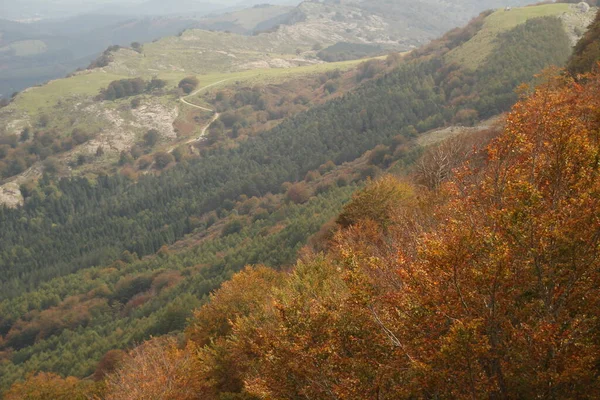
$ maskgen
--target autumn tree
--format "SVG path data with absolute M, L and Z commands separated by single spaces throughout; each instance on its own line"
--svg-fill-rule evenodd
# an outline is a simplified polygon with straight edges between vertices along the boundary
M 412 196 L 412 190 L 410 186 L 402 183 L 396 178 L 388 175 L 373 182 L 364 189 L 356 193 L 353 197 L 352 201 L 344 207 L 336 222 L 344 228 L 357 223 L 362 220 L 370 220 L 375 222 L 384 227 L 390 224 L 394 213 L 399 203 Z
M 498 134 L 498 128 L 484 129 L 477 132 L 464 133 L 452 138 L 446 139 L 442 143 L 428 147 L 422 157 L 415 163 L 414 170 L 415 174 L 414 179 L 416 183 L 423 185 L 431 190 L 439 188 L 440 185 L 451 178 L 454 170 L 458 168 L 468 161 L 472 163 L 475 161 L 476 152 L 489 142 L 492 138 Z
M 100 394 L 100 387 L 89 381 L 85 382 L 73 377 L 62 378 L 56 374 L 42 372 L 35 375 L 30 374 L 24 382 L 18 382 L 12 385 L 10 389 L 4 393 L 3 398 L 7 400 L 20 400 L 24 399 L 35 400 L 45 400 L 49 399 L 62 400 L 86 400 Z
M 487 161 L 484 168 L 465 166 L 452 181 L 441 186 L 436 206 L 430 209 L 429 217 L 417 220 L 409 214 L 400 214 L 384 240 L 376 240 L 377 233 L 366 236 L 365 229 L 347 232 L 341 240 L 340 255 L 349 271 L 347 281 L 352 291 L 366 300 L 364 306 L 373 309 L 382 331 L 388 335 L 396 356 L 391 366 L 403 376 L 394 394 L 395 398 L 419 397 L 486 398 L 596 398 L 600 393 L 596 372 L 600 341 L 594 316 L 598 314 L 598 251 L 600 232 L 595 216 L 600 211 L 598 157 L 600 119 L 594 116 L 600 108 L 600 78 L 595 74 L 584 86 L 562 78 L 551 80 L 515 106 L 508 118 L 505 130 L 486 150 Z
M 302 182 L 291 185 L 286 192 L 286 199 L 292 202 L 297 204 L 301 204 L 307 202 L 310 198 L 311 194 L 310 190 L 305 183 Z
M 115 371 L 127 356 L 127 353 L 121 350 L 110 350 L 104 355 L 98 364 L 95 371 L 93 375 L 94 380 L 99 381 L 105 378 L 106 375 Z
M 179 348 L 173 339 L 154 339 L 143 344 L 132 351 L 122 362 L 120 368 L 107 376 L 107 392 L 104 398 L 108 400 L 145 399 L 156 399 L 160 398 L 184 400 L 198 398 L 198 381 L 194 371 L 198 371 L 197 362 L 192 351 Z
M 225 283 L 215 294 L 211 295 L 210 302 L 196 312 L 190 325 L 186 330 L 186 335 L 197 348 L 198 355 L 202 366 L 199 373 L 199 379 L 205 398 L 219 398 L 219 393 L 241 393 L 244 388 L 243 378 L 250 362 L 242 354 L 234 348 L 232 334 L 234 325 L 239 321 L 262 312 L 263 307 L 268 306 L 271 296 L 271 290 L 281 284 L 283 278 L 282 274 L 265 267 L 248 268 L 233 276 L 231 281 Z

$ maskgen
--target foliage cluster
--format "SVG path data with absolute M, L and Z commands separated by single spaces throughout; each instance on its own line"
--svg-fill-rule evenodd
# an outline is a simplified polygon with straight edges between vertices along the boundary
M 91 137 L 93 133 L 79 127 L 73 128 L 68 136 L 63 135 L 55 129 L 47 128 L 49 117 L 44 113 L 40 118 L 35 128 L 26 127 L 21 131 L 20 135 L 9 135 L 0 137 L 0 178 L 7 178 L 21 173 L 34 164 L 39 161 L 45 161 L 45 165 L 50 166 L 49 170 L 53 173 L 52 168 L 54 156 L 70 150 L 79 145 L 86 143 Z
M 110 101 L 127 97 L 134 96 L 144 93 L 149 93 L 155 90 L 164 88 L 168 82 L 154 77 L 151 81 L 146 81 L 140 78 L 134 78 L 132 79 L 124 79 L 111 82 L 107 88 L 102 90 L 98 98 L 104 100 L 108 100 Z

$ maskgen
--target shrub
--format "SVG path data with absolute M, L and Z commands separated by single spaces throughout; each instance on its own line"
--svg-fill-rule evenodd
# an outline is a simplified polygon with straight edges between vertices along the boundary
M 183 79 L 179 82 L 178 87 L 182 89 L 184 93 L 188 94 L 192 93 L 194 89 L 198 86 L 199 82 L 197 78 L 193 76 L 191 76 Z
M 303 183 L 296 183 L 289 187 L 286 193 L 286 199 L 296 204 L 301 204 L 306 202 L 311 198 L 311 193 L 307 186 Z
M 144 138 L 145 143 L 148 147 L 152 147 L 156 145 L 160 138 L 160 134 L 158 130 L 156 129 L 150 129 L 145 133 L 143 138 Z
M 159 152 L 154 155 L 154 160 L 156 164 L 156 166 L 160 169 L 162 169 L 169 165 L 171 162 L 175 161 L 175 158 L 170 154 L 166 152 Z

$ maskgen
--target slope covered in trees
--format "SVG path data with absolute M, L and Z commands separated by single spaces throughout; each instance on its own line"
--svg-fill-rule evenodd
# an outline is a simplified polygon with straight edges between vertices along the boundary
M 189 399 L 201 392 L 209 399 L 236 392 L 249 398 L 482 398 L 597 398 L 600 394 L 597 374 L 600 340 L 597 328 L 598 302 L 598 262 L 600 173 L 597 167 L 600 121 L 589 114 L 600 109 L 600 75 L 595 74 L 582 86 L 569 79 L 553 78 L 515 106 L 507 118 L 504 133 L 484 150 L 484 162 L 461 167 L 452 179 L 431 193 L 388 177 L 368 188 L 346 208 L 377 207 L 377 202 L 365 201 L 371 195 L 386 193 L 388 197 L 376 197 L 389 217 L 388 223 L 360 216 L 338 233 L 327 256 L 312 256 L 298 263 L 292 273 L 277 276 L 265 269 L 243 271 L 214 295 L 210 304 L 198 311 L 188 332 L 187 352 L 198 351 L 184 377 L 194 376 L 194 387 L 182 383 L 178 390 L 192 389 Z M 123 393 L 141 377 L 131 365 L 153 362 L 153 350 L 134 354 L 108 383 L 108 398 L 125 399 Z M 171 349 L 172 357 L 180 361 L 183 357 Z
M 15 206 L 24 202 L 19 186 L 37 181 L 44 171 L 60 177 L 87 176 L 122 173 L 135 179 L 136 171 L 156 172 L 153 156 L 158 152 L 168 152 L 177 146 L 176 162 L 200 152 L 185 145 L 207 132 L 212 145 L 226 136 L 217 121 L 210 131 L 203 129 L 210 119 L 207 109 L 216 109 L 211 97 L 194 96 L 189 100 L 206 109 L 195 109 L 179 101 L 181 94 L 176 88 L 178 81 L 185 76 L 197 74 L 202 87 L 219 82 L 218 87 L 236 91 L 242 86 L 256 86 L 293 77 L 311 75 L 340 68 L 344 71 L 356 65 L 348 62 L 335 65 L 318 63 L 314 58 L 320 45 L 325 48 L 330 38 L 324 39 L 321 31 L 313 28 L 315 23 L 346 32 L 340 25 L 347 26 L 351 36 L 356 37 L 355 27 L 364 25 L 371 11 L 392 20 L 406 13 L 417 15 L 408 21 L 409 26 L 430 13 L 439 14 L 448 4 L 423 7 L 423 3 L 388 1 L 379 2 L 367 1 L 357 5 L 363 11 L 357 11 L 356 3 L 326 4 L 306 3 L 304 7 L 328 10 L 324 19 L 341 19 L 332 23 L 308 21 L 309 29 L 320 36 L 303 44 L 290 43 L 290 47 L 281 50 L 285 55 L 275 49 L 282 40 L 279 34 L 240 38 L 230 34 L 193 31 L 142 46 L 134 42 L 130 47 L 111 47 L 100 60 L 98 68 L 80 72 L 18 94 L 8 106 L 0 110 L 0 201 Z M 534 16 L 561 15 L 565 31 L 576 36 L 582 33 L 588 17 L 580 15 L 576 8 L 563 4 L 548 5 L 514 9 L 510 12 L 496 11 L 488 18 L 480 35 L 493 42 L 499 31 L 504 32 Z M 309 104 L 303 94 L 297 104 L 274 104 L 256 115 L 263 124 L 256 124 L 244 132 L 269 129 Z M 168 83 L 163 89 L 137 95 L 129 101 L 124 95 L 140 93 L 140 90 L 130 90 L 135 84 L 136 77 L 147 80 L 154 74 Z M 359 42 L 376 40 L 370 36 L 383 34 L 384 48 L 394 40 L 385 36 L 387 28 L 399 30 L 401 37 L 410 33 L 399 24 L 383 23 L 387 27 L 366 29 Z M 163 136 L 155 149 L 140 149 L 139 141 L 146 130 L 158 128 Z M 457 2 L 451 6 L 451 13 L 464 18 L 483 5 L 478 2 Z M 357 84 L 330 80 L 325 87 L 326 94 L 337 97 Z M 468 60 L 476 57 L 482 63 L 495 46 L 488 46 L 486 51 L 481 51 L 480 43 L 475 44 L 461 52 Z M 109 98 L 120 99 L 99 104 L 92 100 L 102 91 Z M 440 29 L 442 25 L 428 20 L 426 29 Z M 74 132 L 85 131 L 87 140 L 82 143 Z M 259 45 L 251 52 L 244 44 L 248 40 Z M 448 12 L 441 12 L 444 24 L 452 20 Z M 474 114 L 470 111 L 462 115 L 465 121 L 473 120 Z M 303 30 L 296 23 L 281 29 Z M 296 68 L 280 68 L 305 63 L 312 65 Z M 263 69 L 265 56 L 269 60 L 270 70 Z M 239 125 L 231 136 L 235 140 L 240 133 Z M 22 131 L 28 131 L 29 139 L 20 139 Z M 322 86 L 317 83 L 303 89 L 318 89 Z M 351 10 L 336 16 L 337 9 Z M 235 63 L 233 70 L 226 68 L 229 63 Z M 274 37 L 273 42 L 263 42 L 268 37 Z M 200 57 L 197 47 L 204 49 Z M 492 6 L 500 1 L 489 1 Z
M 600 352 L 598 287 L 600 226 L 596 217 L 600 211 L 599 128 L 600 74 L 594 73 L 580 83 L 559 75 L 550 77 L 512 109 L 502 134 L 433 191 L 389 176 L 373 182 L 354 197 L 337 220 L 342 222 L 325 255 L 306 254 L 290 272 L 278 272 L 262 267 L 246 268 L 211 296 L 211 301 L 195 313 L 183 340 L 153 339 L 131 352 L 106 376 L 106 386 L 92 386 L 89 382 L 42 375 L 29 377 L 26 384 L 17 384 L 7 393 L 17 399 L 37 382 L 74 393 L 98 394 L 108 399 L 146 398 L 167 391 L 177 399 L 336 398 L 340 399 L 483 398 L 597 398 L 600 394 L 597 370 Z
M 428 49 L 403 61 L 388 59 L 393 68 L 387 72 L 380 60 L 361 64 L 355 76 L 365 82 L 345 95 L 302 113 L 231 148 L 212 149 L 157 176 L 144 176 L 136 183 L 122 176 L 55 180 L 47 176 L 29 190 L 25 207 L 16 210 L 0 209 L 0 252 L 1 273 L 5 276 L 0 293 L 2 381 L 4 388 L 30 371 L 41 370 L 80 377 L 88 376 L 107 350 L 127 347 L 153 336 L 182 331 L 191 309 L 205 303 L 208 294 L 246 264 L 262 263 L 278 269 L 290 264 L 307 238 L 338 212 L 354 188 L 346 186 L 349 180 L 365 179 L 381 168 L 411 164 L 419 152 L 412 140 L 430 129 L 450 123 L 471 124 L 478 119 L 508 109 L 516 97 L 514 88 L 549 64 L 564 64 L 570 49 L 558 19 L 544 18 L 522 25 L 498 38 L 498 52 L 477 72 L 446 63 L 445 52 L 469 40 L 478 28 L 452 32 Z M 203 350 L 203 365 L 215 365 L 205 373 L 223 373 L 199 378 L 206 393 L 237 392 L 267 393 L 268 384 L 243 372 L 253 354 L 230 355 L 229 324 L 220 319 L 218 347 Z M 324 309 L 345 305 L 346 290 L 340 277 L 328 278 L 340 264 L 309 258 L 297 268 L 298 278 L 292 283 L 300 292 L 285 298 L 303 311 L 321 283 L 334 291 L 325 304 Z M 339 218 L 343 225 L 351 228 L 361 216 L 375 215 L 387 234 L 393 234 L 395 223 L 389 208 L 417 201 L 410 186 L 403 185 L 389 189 L 382 185 L 382 191 L 364 196 L 374 208 L 381 194 L 397 196 L 374 213 L 352 212 L 352 206 Z M 180 348 L 179 344 L 147 345 L 152 360 L 162 358 L 169 373 L 184 371 L 196 378 L 198 361 Z M 348 353 L 365 351 L 353 343 L 368 337 L 379 322 L 365 321 L 371 328 L 354 331 L 352 314 L 331 325 L 326 313 L 314 323 L 335 341 L 337 327 L 351 335 L 351 343 L 340 343 Z M 319 352 L 327 350 L 330 343 L 308 349 L 317 340 L 299 331 L 287 341 L 306 345 L 306 356 L 321 357 Z M 353 367 L 367 372 L 374 364 L 372 360 L 340 360 L 348 374 L 334 379 L 338 382 L 353 381 Z M 127 392 L 126 385 L 133 377 L 122 371 L 108 380 L 112 398 Z M 74 382 L 49 375 L 35 378 L 51 387 L 71 386 Z M 253 370 L 276 374 L 287 366 L 251 366 Z M 205 337 L 196 346 L 211 336 L 195 325 L 188 329 L 190 337 Z M 296 378 L 279 381 L 284 390 L 298 390 Z M 315 362 L 309 358 L 299 373 L 307 377 Z M 147 366 L 143 350 L 131 365 Z M 316 235 L 324 239 L 331 235 L 331 224 Z M 313 237 L 311 246 L 319 250 L 326 246 Z M 272 335 L 280 334 L 278 325 L 264 329 Z M 238 365 L 240 370 L 225 368 L 221 362 Z M 146 370 L 158 374 L 163 368 L 155 365 Z M 243 316 L 263 307 L 253 304 Z M 194 233 L 171 248 L 165 246 Z M 312 277 L 313 269 L 320 265 L 325 268 Z M 264 294 L 270 300 L 273 293 L 265 287 Z M 15 386 L 15 397 L 26 386 Z M 302 320 L 289 325 L 302 329 Z M 183 368 L 170 368 L 171 360 Z M 370 149 L 368 156 L 354 161 Z M 535 60 L 524 54 L 537 54 Z
M 95 183 L 82 178 L 54 182 L 44 178 L 33 191 L 24 208 L 16 210 L 0 209 L 0 223 L 4 228 L 0 233 L 0 267 L 5 279 L 1 287 L 1 298 L 13 296 L 50 278 L 114 260 L 125 249 L 143 255 L 156 252 L 163 244 L 171 243 L 191 231 L 190 218 L 218 209 L 223 201 L 242 195 L 252 196 L 279 192 L 282 182 L 299 180 L 309 171 L 330 160 L 337 164 L 353 159 L 379 144 L 389 144 L 398 133 L 406 139 L 449 122 L 469 123 L 480 117 L 486 117 L 507 109 L 515 97 L 513 92 L 522 76 L 531 76 L 547 65 L 564 63 L 569 53 L 567 41 L 561 41 L 560 20 L 547 18 L 533 21 L 518 29 L 528 34 L 531 39 L 501 46 L 501 52 L 491 59 L 489 66 L 473 73 L 445 63 L 438 57 L 405 63 L 383 77 L 366 83 L 343 97 L 307 111 L 229 150 L 220 149 L 172 169 L 159 176 L 142 177 L 135 185 L 123 177 L 99 177 Z M 548 52 L 538 51 L 540 58 L 516 57 L 512 55 L 532 53 L 536 48 L 548 48 Z M 505 58 L 510 61 L 497 66 L 492 64 Z M 513 42 L 513 36 L 506 35 L 503 40 Z M 543 43 L 557 43 L 549 48 Z
M 0 326 L 3 336 L 0 346 L 1 371 L 0 388 L 5 389 L 13 382 L 24 378 L 28 372 L 44 370 L 62 375 L 84 377 L 92 374 L 103 355 L 113 349 L 131 347 L 151 337 L 182 331 L 194 308 L 206 302 L 208 294 L 247 264 L 261 263 L 275 269 L 293 264 L 299 250 L 323 225 L 334 216 L 358 186 L 342 184 L 329 184 L 326 189 L 309 188 L 310 197 L 304 204 L 286 203 L 284 195 L 252 198 L 237 202 L 197 223 L 207 226 L 206 233 L 197 233 L 175 247 L 161 249 L 158 256 L 139 259 L 136 254 L 124 253 L 114 262 L 106 266 L 90 268 L 68 276 L 51 280 L 36 290 L 0 303 Z M 328 180 L 334 177 L 324 172 Z

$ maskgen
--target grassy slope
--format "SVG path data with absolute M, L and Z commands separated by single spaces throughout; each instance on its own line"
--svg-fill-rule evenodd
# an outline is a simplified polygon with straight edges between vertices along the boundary
M 122 74 L 107 73 L 101 70 L 94 71 L 62 79 L 52 81 L 43 86 L 31 88 L 18 96 L 8 109 L 17 112 L 26 112 L 33 120 L 41 112 L 54 108 L 59 101 L 63 101 L 68 98 L 81 96 L 92 97 L 98 94 L 101 89 L 107 87 L 109 83 L 115 80 L 128 78 L 129 76 Z M 241 81 L 252 84 L 257 83 L 274 83 L 300 75 L 309 75 L 337 69 L 343 70 L 351 68 L 364 60 L 348 61 L 297 67 L 293 68 L 275 68 L 222 73 L 216 72 L 198 75 L 199 85 L 201 87 L 226 79 L 223 85 L 232 84 Z M 161 71 L 154 74 L 144 74 L 143 77 L 148 78 L 154 75 L 166 80 L 174 87 L 183 78 L 192 74 L 188 72 L 179 72 Z
M 43 86 L 32 88 L 19 95 L 10 106 L 0 112 L 0 133 L 18 133 L 24 126 L 35 125 L 42 113 L 52 116 L 50 128 L 68 135 L 73 129 L 72 116 L 78 116 L 80 122 L 90 126 L 94 132 L 101 132 L 101 127 L 105 122 L 101 113 L 87 115 L 95 110 L 89 107 L 94 96 L 114 80 L 138 76 L 148 79 L 155 75 L 168 81 L 170 87 L 175 87 L 180 79 L 191 74 L 198 76 L 201 87 L 225 80 L 220 86 L 239 84 L 250 85 L 281 82 L 299 75 L 316 74 L 335 69 L 345 70 L 351 68 L 362 61 L 354 61 L 289 68 L 254 69 L 243 71 L 235 70 L 239 65 L 247 62 L 278 58 L 284 60 L 294 59 L 296 43 L 277 42 L 277 35 L 270 34 L 247 37 L 219 32 L 191 30 L 178 37 L 169 37 L 145 45 L 142 54 L 124 48 L 115 54 L 115 60 L 109 67 L 85 72 L 72 77 L 53 81 Z M 494 48 L 494 38 L 500 33 L 506 31 L 530 18 L 547 15 L 557 15 L 569 11 L 569 4 L 552 4 L 547 5 L 514 9 L 510 12 L 498 11 L 488 17 L 482 30 L 472 40 L 448 54 L 451 60 L 461 62 L 474 67 L 480 64 Z M 172 94 L 153 99 L 169 108 L 184 107 Z M 98 103 L 96 108 L 113 110 L 119 106 L 126 108 L 129 98 L 114 102 Z M 99 162 L 114 162 L 119 153 L 112 153 Z M 221 50 L 225 44 L 234 41 L 234 46 L 225 53 Z M 125 120 L 134 121 L 134 117 L 127 112 L 120 112 Z M 200 98 L 195 98 L 192 102 L 212 108 Z M 129 133 L 137 137 L 143 129 Z M 96 169 L 99 165 L 90 165 L 85 170 Z
M 525 22 L 529 19 L 547 16 L 557 16 L 570 11 L 570 4 L 547 4 L 545 5 L 515 8 L 510 11 L 500 10 L 496 11 L 486 19 L 483 27 L 479 33 L 472 39 L 464 45 L 450 52 L 447 57 L 451 61 L 459 63 L 474 69 L 481 65 L 486 58 L 491 54 L 494 49 L 494 40 L 498 35 L 511 29 Z

